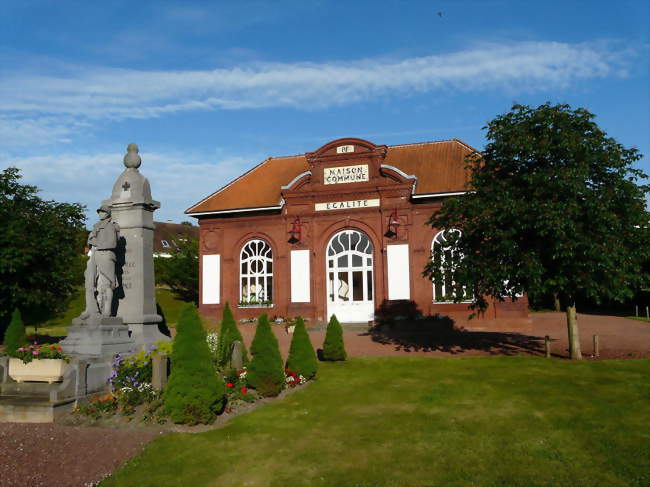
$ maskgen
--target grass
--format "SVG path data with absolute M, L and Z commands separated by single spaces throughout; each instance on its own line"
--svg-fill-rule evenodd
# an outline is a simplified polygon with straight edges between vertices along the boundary
M 638 320 L 648 322 L 650 322 L 650 318 L 639 316 L 626 316 L 626 318 Z
M 180 310 L 185 303 L 182 301 L 175 298 L 172 292 L 168 289 L 160 288 L 156 288 L 156 297 L 157 303 L 162 310 L 168 325 L 169 326 L 175 326 L 177 322 Z
M 225 427 L 200 434 L 170 434 L 156 439 L 137 457 L 100 485 L 105 486 L 444 486 L 650 486 L 650 432 L 646 424 L 650 413 L 650 361 L 572 362 L 518 357 L 442 359 L 409 357 L 405 358 L 356 358 L 344 363 L 321 363 L 320 378 L 305 389 L 248 414 L 233 419 Z
M 26 326 L 26 331 L 27 335 L 32 335 L 36 333 L 41 336 L 64 337 L 67 335 L 67 328 L 71 323 L 73 318 L 79 316 L 85 307 L 85 301 L 83 288 L 80 288 L 77 294 L 73 297 L 65 311 L 56 317 L 38 324 L 36 328 L 33 326 Z M 164 314 L 169 326 L 175 326 L 180 309 L 184 303 L 174 297 L 170 290 L 161 288 L 156 288 L 156 299 Z

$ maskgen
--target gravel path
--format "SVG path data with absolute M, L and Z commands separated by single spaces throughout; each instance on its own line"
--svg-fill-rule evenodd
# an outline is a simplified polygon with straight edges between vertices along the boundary
M 138 454 L 147 442 L 157 435 L 156 433 L 133 430 L 118 430 L 98 428 L 74 427 L 52 424 L 28 424 L 0 423 L 0 484 L 4 487 L 14 486 L 29 487 L 42 486 L 53 487 L 66 486 L 75 487 L 84 486 L 99 480 L 116 469 L 127 460 Z
M 512 332 L 506 329 L 486 332 L 467 332 L 459 333 L 443 326 L 416 320 L 411 326 L 403 323 L 396 326 L 391 330 L 386 327 L 377 332 L 344 331 L 345 346 L 349 356 L 428 356 L 447 357 L 451 356 L 544 355 L 544 335 L 550 335 L 552 355 L 558 358 L 568 358 L 568 344 L 566 318 L 565 312 L 531 313 L 533 325 L 528 332 Z M 580 331 L 582 354 L 589 359 L 593 351 L 593 335 L 599 335 L 600 347 L 600 359 L 627 358 L 650 358 L 650 323 L 616 316 L 578 314 L 578 326 Z M 291 338 L 290 334 L 285 333 L 283 326 L 273 326 L 283 357 L 287 356 Z M 255 331 L 255 324 L 239 325 L 246 343 L 249 347 Z M 309 336 L 315 348 L 320 348 L 324 340 L 325 331 L 312 331 Z

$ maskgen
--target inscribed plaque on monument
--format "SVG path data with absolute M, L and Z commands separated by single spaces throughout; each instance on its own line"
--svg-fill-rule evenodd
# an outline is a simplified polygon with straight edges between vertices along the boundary
M 324 185 L 333 184 L 348 183 L 368 181 L 369 180 L 368 171 L 368 164 L 363 165 L 359 165 L 324 168 Z

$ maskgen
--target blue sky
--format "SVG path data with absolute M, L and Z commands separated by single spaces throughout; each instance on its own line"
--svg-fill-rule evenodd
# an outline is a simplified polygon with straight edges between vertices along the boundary
M 154 197 L 163 203 L 155 219 L 181 221 L 185 209 L 265 158 L 313 151 L 333 138 L 354 136 L 389 145 L 457 137 L 480 149 L 485 145 L 483 126 L 490 119 L 509 110 L 513 102 L 535 105 L 551 100 L 589 109 L 609 135 L 647 155 L 650 150 L 649 1 L 437 1 L 327 2 L 323 1 L 227 2 L 94 2 L 5 0 L 0 7 L 0 166 L 19 166 L 26 182 L 40 186 L 44 198 L 85 203 L 91 216 L 123 168 L 121 160 L 128 142 L 138 142 L 143 160 L 142 171 L 151 181 Z M 650 174 L 650 158 L 644 157 L 637 165 Z

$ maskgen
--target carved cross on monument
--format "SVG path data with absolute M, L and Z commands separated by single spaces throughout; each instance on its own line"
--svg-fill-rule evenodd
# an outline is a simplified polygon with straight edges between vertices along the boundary
M 131 186 L 130 185 L 128 181 L 125 181 L 123 185 L 122 184 L 122 188 L 124 191 L 128 191 Z

